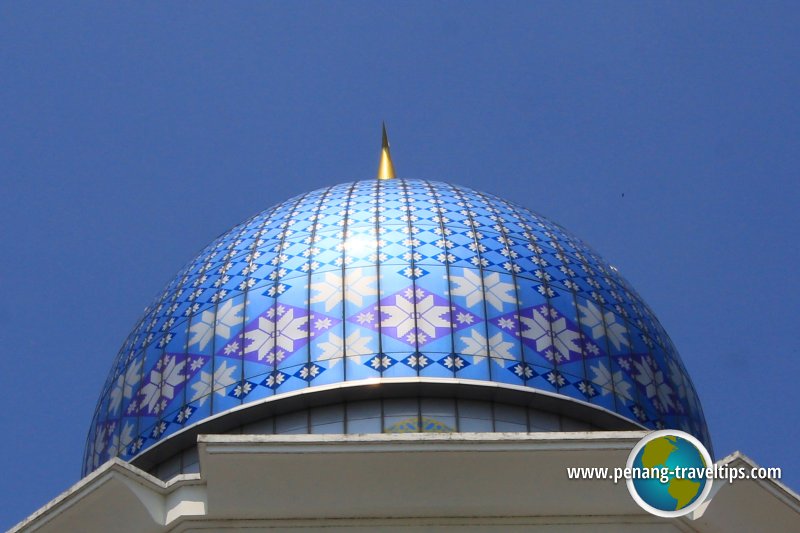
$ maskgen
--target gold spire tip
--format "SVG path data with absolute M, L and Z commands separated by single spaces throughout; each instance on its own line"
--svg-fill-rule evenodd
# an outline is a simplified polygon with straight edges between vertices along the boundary
M 377 179 L 382 180 L 394 179 L 396 176 L 390 152 L 388 137 L 386 130 L 385 123 L 382 123 L 382 146 Z

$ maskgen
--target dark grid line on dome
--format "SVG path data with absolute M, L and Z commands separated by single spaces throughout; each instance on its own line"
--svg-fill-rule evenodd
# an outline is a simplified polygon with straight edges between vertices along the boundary
M 644 425 L 658 429 L 663 429 L 663 423 L 660 421 L 666 416 L 665 405 L 663 410 L 659 408 L 661 401 L 658 397 L 658 390 L 653 394 L 652 399 L 649 393 L 641 390 L 640 386 L 641 380 L 635 377 L 631 371 L 634 382 L 633 386 L 634 390 L 637 394 L 637 400 L 636 405 L 641 409 L 645 409 L 648 405 L 652 406 L 654 412 L 648 414 L 646 410 L 642 414 L 648 417 L 644 420 L 635 410 L 634 413 Z M 643 342 L 646 349 L 645 358 L 639 357 L 642 367 L 638 368 L 640 376 L 644 375 L 644 366 L 649 365 L 649 361 L 656 361 L 653 347 L 652 338 L 650 342 Z M 636 355 L 633 350 L 633 344 L 631 344 L 629 360 L 635 365 Z M 626 321 L 623 320 L 630 336 L 630 329 Z M 658 418 L 652 418 L 651 414 L 653 414 Z M 645 400 L 641 399 L 644 394 Z M 655 375 L 653 375 L 653 380 L 655 380 Z
M 528 371 L 533 372 L 532 365 L 529 367 L 526 360 L 524 344 L 522 340 L 522 301 L 519 288 L 520 283 L 516 271 L 513 267 L 515 264 L 513 255 L 507 241 L 508 237 L 506 227 L 498 216 L 497 224 L 499 233 L 503 239 L 503 244 L 504 248 L 508 253 L 507 257 L 512 266 L 509 270 L 514 288 L 517 330 L 519 334 L 515 340 L 518 344 L 520 361 L 519 372 L 517 375 L 521 378 L 524 385 L 529 386 L 529 381 L 533 376 L 529 376 Z M 485 203 L 489 212 L 496 216 L 498 212 L 486 196 L 481 193 L 476 191 L 476 193 Z M 506 363 L 502 362 L 503 367 L 506 368 Z M 517 216 L 512 210 L 512 215 Z
M 605 334 L 606 351 L 608 355 L 609 363 L 609 371 L 611 378 L 611 382 L 614 392 L 616 409 L 620 414 L 624 414 L 626 409 L 630 408 L 629 406 L 619 405 L 620 399 L 617 389 L 620 385 L 614 380 L 615 370 L 620 367 L 619 373 L 623 370 L 612 356 L 611 342 L 610 338 L 608 321 L 606 312 L 614 313 L 613 311 L 607 310 L 604 302 L 595 299 L 595 303 L 599 306 L 603 329 Z M 620 316 L 623 322 L 627 336 L 631 341 L 628 344 L 628 356 L 631 360 L 634 356 L 634 347 L 633 343 L 634 335 L 629 322 L 625 317 Z M 634 396 L 633 401 L 634 407 L 642 406 L 646 405 L 646 399 L 642 399 L 642 393 L 639 388 L 632 374 L 632 387 Z M 581 254 L 580 260 L 587 270 L 591 268 L 584 254 Z M 652 426 L 652 421 L 637 416 L 641 423 Z M 636 416 L 636 411 L 632 412 Z M 596 257 L 591 257 L 596 260 Z
M 183 376 L 184 382 L 181 391 L 181 401 L 176 410 L 182 412 L 185 416 L 188 403 L 187 395 L 189 388 L 190 377 L 187 372 L 184 371 Z M 190 358 L 189 355 L 190 338 L 189 333 L 189 325 L 187 322 L 184 328 L 184 340 L 182 344 L 182 352 L 184 356 L 184 364 L 189 365 Z M 184 425 L 187 417 L 176 416 L 175 421 L 179 421 L 179 427 Z
M 282 223 L 283 230 L 280 236 L 279 244 L 275 247 L 278 254 L 275 258 L 276 275 L 275 278 L 272 309 L 272 320 L 274 321 L 272 327 L 273 334 L 272 375 L 277 377 L 281 375 L 278 368 L 279 364 L 278 355 L 279 351 L 277 330 L 276 332 L 278 317 L 277 315 L 279 306 L 278 302 L 281 292 L 279 288 L 281 284 L 281 276 L 280 271 L 284 263 L 281 258 L 285 244 L 289 236 L 289 230 L 292 220 L 298 208 L 310 193 L 301 195 L 287 212 Z M 277 389 L 280 384 L 274 388 L 273 394 L 277 394 Z M 243 343 L 245 337 L 243 331 Z M 269 356 L 267 360 L 269 363 Z
M 608 368 L 609 382 L 611 389 L 612 399 L 614 403 L 614 411 L 619 413 L 623 412 L 625 406 L 621 402 L 619 395 L 620 391 L 617 391 L 618 385 L 614 378 L 615 372 L 615 367 L 610 344 L 609 328 L 603 306 L 600 303 L 600 310 L 606 356 L 608 363 Z M 578 296 L 575 292 L 576 315 L 580 321 L 580 310 L 578 307 Z M 631 338 L 631 333 L 626 323 L 626 329 L 628 337 Z M 635 403 L 639 404 L 638 393 L 634 386 L 634 391 L 637 395 L 637 399 Z M 586 370 L 586 379 L 589 379 L 588 370 Z M 585 263 L 583 257 L 578 260 Z M 581 328 L 581 333 L 584 334 L 583 328 Z M 587 303 L 590 301 L 586 299 Z
M 670 377 L 679 392 L 681 385 L 684 389 L 684 395 L 689 404 L 685 411 L 680 415 L 686 425 L 687 430 L 690 426 L 690 422 L 703 418 L 702 411 L 702 407 L 697 400 L 696 391 L 689 375 L 682 361 L 677 355 L 677 351 L 672 343 L 671 339 L 667 338 L 670 348 L 665 354 L 670 371 Z M 687 432 L 699 431 L 703 433 L 704 439 L 709 441 L 707 433 L 704 428 L 696 427 Z M 680 404 L 680 396 L 676 391 L 677 402 L 676 409 Z M 674 380 L 676 377 L 682 382 L 675 385 Z M 678 370 L 672 373 L 673 365 Z M 709 452 L 713 455 L 713 451 L 709 445 Z M 697 411 L 699 410 L 700 412 L 699 417 Z
M 455 186 L 448 185 L 450 190 L 463 206 L 463 213 L 467 218 L 470 231 L 475 247 L 475 256 L 477 259 L 477 267 L 480 277 L 482 296 L 485 343 L 487 371 L 489 381 L 493 380 L 492 366 L 493 358 L 489 343 L 489 317 L 485 281 L 481 251 L 481 244 L 478 238 L 478 226 L 473 217 L 471 209 L 472 204 L 463 192 Z
M 103 446 L 100 446 L 100 450 L 98 450 L 98 439 L 103 438 L 105 430 L 105 420 L 103 420 L 102 424 L 98 422 L 92 433 L 92 437 L 89 444 L 91 448 L 91 453 L 89 453 L 89 459 L 93 468 L 99 467 L 99 459 L 98 455 L 103 453 Z M 98 412 L 102 410 L 103 407 L 107 405 L 108 397 L 105 396 L 100 398 L 97 408 Z M 97 436 L 101 434 L 101 437 Z
M 550 286 L 544 269 L 548 262 L 542 257 L 543 251 L 539 243 L 539 237 L 536 236 L 536 231 L 531 225 L 526 222 L 523 226 L 527 234 L 526 238 L 528 249 L 533 253 L 537 260 L 535 263 L 543 275 L 538 280 L 541 284 L 537 287 L 535 287 L 545 300 L 544 311 L 547 313 L 548 331 L 552 356 L 552 360 L 546 357 L 546 354 L 540 354 L 544 357 L 549 360 L 552 366 L 549 373 L 543 376 L 557 393 L 562 387 L 559 385 L 564 379 L 559 371 L 558 356 L 555 346 L 555 341 L 552 329 L 552 318 L 551 314 L 553 309 L 551 298 L 554 292 Z M 540 224 L 539 216 L 535 216 L 531 218 L 536 224 Z M 519 216 L 514 206 L 511 206 L 511 212 Z M 537 312 L 534 306 L 532 310 L 534 317 Z M 522 308 L 520 305 L 520 316 L 522 316 Z M 520 329 L 520 337 L 522 333 Z M 544 365 L 538 365 L 544 367 Z
M 456 338 L 454 329 L 455 319 L 455 302 L 453 301 L 451 272 L 449 256 L 449 248 L 447 237 L 447 230 L 443 218 L 440 195 L 429 181 L 425 180 L 423 185 L 428 189 L 428 194 L 434 198 L 435 202 L 432 202 L 435 207 L 433 210 L 435 214 L 441 234 L 444 258 L 443 262 L 445 271 L 450 324 L 450 356 L 455 363 L 456 351 Z M 457 365 L 453 364 L 452 369 L 453 379 L 457 374 Z M 458 425 L 458 409 L 456 406 L 456 421 Z
M 247 265 L 242 272 L 246 277 L 240 286 L 242 290 L 242 315 L 240 324 L 242 340 L 238 343 L 237 352 L 240 369 L 238 382 L 243 387 L 248 378 L 254 378 L 259 376 L 248 376 L 246 372 L 245 355 L 245 341 L 244 334 L 248 319 L 248 311 L 250 307 L 249 296 L 253 286 L 258 284 L 253 275 L 257 270 L 256 259 L 260 256 L 259 248 L 267 244 L 262 238 L 278 209 L 278 205 L 261 217 L 261 221 L 253 236 L 253 243 L 250 248 L 247 257 Z M 216 386 L 218 388 L 216 373 L 210 375 L 211 386 L 208 395 L 214 395 Z M 232 338 L 237 338 L 234 334 Z M 198 402 L 202 400 L 198 397 Z
M 159 381 L 158 386 L 158 394 L 155 398 L 159 401 L 155 405 L 155 409 L 154 414 L 156 419 L 153 423 L 152 428 L 152 433 L 149 437 L 140 434 L 139 437 L 144 439 L 151 438 L 159 441 L 160 435 L 163 431 L 156 435 L 160 424 L 163 424 L 160 419 L 161 415 L 166 409 L 168 405 L 164 405 L 164 374 L 164 368 L 158 366 L 167 359 L 167 349 L 164 336 L 159 339 L 157 344 L 155 337 L 151 342 L 148 348 L 152 347 L 155 343 L 156 347 L 154 351 L 157 357 L 154 363 L 157 366 L 149 365 L 143 365 L 143 372 L 147 372 L 145 366 L 150 366 L 150 379 L 152 379 L 153 372 L 157 372 Z M 148 327 L 150 337 L 154 328 L 155 317 Z M 162 298 L 162 300 L 153 312 L 155 314 L 166 298 Z M 140 395 L 142 386 L 144 379 L 140 383 Z M 140 406 L 138 410 L 141 414 L 142 410 Z M 148 432 L 151 426 L 147 426 Z
M 129 410 L 131 405 L 135 402 L 140 390 L 146 371 L 146 351 L 149 346 L 147 342 L 143 342 L 138 348 L 134 344 L 134 349 L 140 353 L 140 357 L 138 365 L 139 367 L 137 372 L 138 376 L 136 383 L 136 386 L 127 405 Z M 141 426 L 140 416 L 135 416 L 132 421 L 133 425 L 133 434 L 136 436 L 131 443 L 132 448 L 138 441 L 139 443 Z M 131 456 L 135 455 L 135 451 L 132 449 L 128 449 L 126 455 Z M 138 334 L 142 336 L 143 332 L 141 327 Z
M 382 205 L 384 202 L 382 196 L 385 181 L 379 180 L 372 184 L 375 196 L 375 202 L 374 206 L 376 255 L 375 261 L 376 277 L 376 287 L 377 293 L 376 302 L 377 338 L 378 348 L 377 352 L 378 362 L 378 371 L 382 379 L 385 365 L 383 358 L 386 357 L 383 351 L 383 335 L 381 295 L 382 295 L 381 280 L 382 275 L 381 271 L 382 255 L 381 251 L 382 233 L 380 224 L 381 220 Z
M 346 247 L 342 244 L 341 259 L 341 287 L 342 293 L 341 297 L 342 305 L 341 323 L 342 329 L 342 335 L 341 339 L 342 349 L 341 360 L 343 377 L 343 381 L 347 381 L 348 353 L 347 339 L 349 338 L 348 331 L 348 325 L 346 309 L 346 299 L 347 293 L 346 272 L 347 268 L 346 257 L 347 252 Z M 348 189 L 343 218 L 342 227 L 343 243 L 348 237 L 351 209 L 352 207 L 352 198 L 358 182 L 353 182 Z M 333 364 L 336 362 L 332 362 L 328 364 Z M 376 242 L 378 238 L 376 235 Z
M 219 325 L 219 298 L 214 304 L 214 309 L 210 324 L 211 332 L 211 347 L 209 355 L 210 361 L 209 384 L 210 384 L 208 396 L 209 412 L 213 415 L 215 411 L 215 395 L 218 385 L 216 382 L 217 370 L 217 328 Z M 250 222 L 242 225 L 236 235 L 233 239 L 228 239 L 228 250 L 230 251 L 233 247 L 232 243 L 236 242 L 247 230 Z M 235 296 L 231 296 L 226 302 L 232 307 Z M 192 344 L 188 338 L 191 332 L 191 323 L 187 335 L 187 344 Z M 203 340 L 198 338 L 198 346 L 200 352 L 204 349 L 200 346 Z M 192 315 L 191 322 L 196 318 L 201 315 Z M 203 332 L 197 332 L 198 337 Z M 252 217 L 251 221 L 258 217 Z M 226 257 L 228 261 L 232 257 Z
M 83 469 L 84 471 L 87 463 L 92 461 L 95 447 L 95 436 L 101 420 L 100 416 L 104 416 L 101 422 L 106 423 L 108 420 L 108 411 L 106 410 L 105 415 L 100 415 L 103 411 L 102 406 L 102 399 L 106 399 L 109 397 L 112 385 L 119 375 L 119 369 L 121 357 L 133 334 L 131 332 L 116 357 L 112 367 L 112 371 L 101 389 L 101 399 L 95 407 L 92 417 L 92 429 L 87 435 L 86 440 L 84 457 L 85 461 Z
M 312 328 L 311 321 L 313 315 L 311 309 L 311 301 L 313 270 L 313 262 L 316 255 L 314 251 L 317 243 L 316 238 L 320 222 L 319 220 L 321 212 L 325 207 L 325 202 L 334 187 L 327 187 L 320 196 L 312 211 L 313 223 L 309 239 L 309 250 L 307 267 L 308 273 L 307 279 L 306 298 L 308 309 L 308 321 L 306 326 L 307 332 L 307 344 L 306 370 L 308 377 L 306 387 L 310 387 L 312 379 L 317 376 L 314 373 L 317 367 L 313 360 L 312 353 Z
M 590 401 L 599 402 L 603 396 L 609 392 L 612 394 L 613 410 L 617 412 L 623 412 L 624 405 L 620 405 L 620 401 L 614 376 L 614 367 L 610 339 L 611 327 L 607 320 L 607 311 L 602 303 L 600 303 L 600 323 L 603 333 L 606 356 L 608 360 L 608 370 L 610 389 L 597 382 L 598 377 L 592 378 L 589 374 L 589 368 L 584 354 L 584 379 L 590 384 L 600 387 L 600 392 L 592 397 Z M 569 288 L 573 294 L 576 311 L 576 319 L 579 324 L 582 340 L 587 336 L 582 323 L 590 315 L 580 305 L 577 291 L 578 287 L 574 280 L 574 272 L 569 265 L 569 260 L 558 239 L 554 239 L 553 245 L 561 256 L 563 262 L 562 266 L 564 273 L 570 280 L 573 286 Z M 580 254 L 576 254 L 578 257 L 577 261 L 587 271 L 588 266 Z M 587 314 L 583 318 L 581 314 Z M 604 367 L 598 366 L 598 370 Z
M 126 414 L 127 409 L 138 393 L 138 386 L 144 378 L 144 361 L 136 357 L 137 353 L 138 336 L 140 335 L 139 328 L 128 346 L 129 352 L 126 358 L 125 365 L 125 376 L 123 380 L 123 394 L 119 408 L 119 418 L 120 428 L 122 428 Z M 128 450 L 128 446 L 132 444 L 132 440 L 123 444 L 120 439 L 120 450 L 117 451 L 125 456 L 129 455 Z M 133 379 L 130 384 L 131 396 L 127 403 L 124 395 L 124 391 L 127 390 L 129 376 Z M 132 427 L 133 433 L 138 436 L 138 419 Z M 134 371 L 130 373 L 132 366 Z
M 587 363 L 588 355 L 586 352 L 588 343 L 586 341 L 587 336 L 584 329 L 581 309 L 579 306 L 578 294 L 574 288 L 568 286 L 575 312 L 575 319 L 580 337 L 581 345 L 581 353 L 583 373 L 582 375 L 583 381 L 578 385 L 579 389 L 586 397 L 587 401 L 594 403 L 599 403 L 603 394 L 602 385 L 600 393 L 595 393 L 592 384 L 599 385 L 589 376 L 589 368 Z M 571 283 L 572 281 L 571 270 L 569 266 L 569 260 L 564 251 L 559 241 L 555 238 L 552 245 L 557 249 L 562 261 L 561 270 Z M 606 351 L 609 361 L 609 367 L 612 368 L 611 363 L 611 354 L 609 342 L 608 326 L 604 313 L 602 318 L 604 336 L 606 344 Z M 611 379 L 611 389 L 614 411 L 619 413 L 619 407 L 616 396 L 614 386 L 613 379 Z M 583 385 L 584 389 L 580 389 L 580 385 Z
M 412 209 L 409 191 L 405 180 L 400 180 L 400 187 L 404 194 L 401 198 L 401 206 L 404 206 L 407 220 L 407 241 L 409 248 L 409 263 L 411 271 L 411 284 L 412 291 L 410 300 L 413 304 L 414 340 L 414 358 L 420 353 L 420 348 L 419 313 L 417 308 L 419 303 L 417 284 L 416 263 L 414 241 L 414 234 L 412 222 Z M 417 364 L 415 370 L 418 377 L 420 373 L 419 363 Z
M 158 376 L 158 393 L 154 396 L 156 400 L 155 409 L 150 408 L 156 419 L 151 426 L 145 424 L 146 431 L 141 430 L 142 425 L 143 411 L 142 407 L 144 400 L 137 408 L 138 413 L 136 434 L 139 439 L 159 441 L 168 428 L 168 416 L 173 412 L 167 409 L 174 399 L 174 389 L 180 387 L 181 400 L 185 399 L 185 392 L 186 376 L 179 369 L 177 373 L 180 378 L 180 382 L 174 384 L 169 402 L 165 393 L 165 386 L 173 386 L 165 381 L 164 375 L 165 369 L 169 369 L 171 363 L 173 369 L 185 367 L 188 356 L 188 335 L 181 350 L 183 362 L 178 362 L 179 354 L 172 354 L 171 359 L 168 350 L 168 345 L 171 339 L 172 331 L 159 340 L 157 353 L 159 353 L 154 365 L 142 364 L 142 371 L 146 373 L 149 369 L 151 382 L 147 385 L 151 385 L 154 373 Z M 144 375 L 139 382 L 137 393 L 131 397 L 133 402 L 144 392 Z M 187 330 L 189 329 L 194 316 L 190 316 L 187 323 Z M 221 247 L 223 240 L 219 240 L 217 248 Z M 123 427 L 120 423 L 120 432 Z M 146 364 L 147 356 L 144 361 Z

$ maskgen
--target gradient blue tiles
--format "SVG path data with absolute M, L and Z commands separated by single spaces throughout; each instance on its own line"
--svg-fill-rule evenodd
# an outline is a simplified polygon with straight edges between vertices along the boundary
M 672 343 L 650 310 L 621 276 L 585 244 L 548 219 L 495 196 L 442 182 L 398 179 L 344 183 L 289 199 L 252 217 L 215 240 L 182 270 L 148 309 L 121 348 L 99 400 L 87 441 L 84 475 L 112 457 L 131 459 L 175 432 L 230 409 L 301 389 L 363 379 L 417 377 L 490 381 L 543 390 L 609 410 L 649 428 L 671 427 L 688 431 L 709 444 L 707 428 L 695 390 Z

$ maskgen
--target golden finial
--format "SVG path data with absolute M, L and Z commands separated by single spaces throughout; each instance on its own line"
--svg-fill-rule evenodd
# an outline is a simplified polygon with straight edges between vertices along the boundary
M 388 138 L 386 130 L 385 123 L 382 123 L 382 146 L 377 179 L 382 180 L 395 179 L 395 172 L 390 153 Z

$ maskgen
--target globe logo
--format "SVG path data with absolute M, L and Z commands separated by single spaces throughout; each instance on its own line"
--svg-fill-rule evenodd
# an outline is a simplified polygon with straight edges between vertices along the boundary
M 645 510 L 660 517 L 678 517 L 690 513 L 699 507 L 706 499 L 712 487 L 712 461 L 710 455 L 701 442 L 691 435 L 677 430 L 662 430 L 653 432 L 642 439 L 632 450 L 627 461 L 626 473 L 630 473 L 627 480 L 627 485 L 632 498 Z

